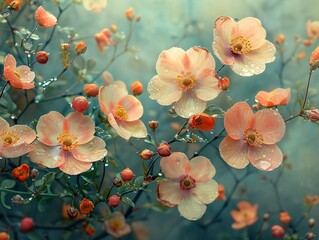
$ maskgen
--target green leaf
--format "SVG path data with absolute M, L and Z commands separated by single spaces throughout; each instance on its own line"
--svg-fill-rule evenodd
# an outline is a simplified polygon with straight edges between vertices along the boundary
M 107 198 L 109 194 L 109 192 L 112 190 L 110 188 L 106 188 L 103 192 L 104 199 L 105 198 Z
M 212 115 L 216 118 L 223 118 L 225 113 L 225 111 L 216 105 L 212 104 L 214 105 L 210 105 L 205 109 L 204 113 L 205 113 L 212 116 Z
M 153 210 L 157 212 L 166 212 L 170 209 L 169 208 L 165 206 L 158 203 L 150 203 L 143 205 L 144 208 L 148 208 Z
M 136 177 L 134 181 L 134 184 L 136 188 L 138 188 L 142 187 L 142 186 L 144 182 L 144 177 L 142 176 L 138 176 L 140 177 Z
M 108 161 L 108 163 L 112 166 L 116 168 L 119 166 L 116 160 L 109 158 Z
M 6 189 L 12 188 L 16 185 L 16 181 L 14 180 L 6 179 L 2 181 L 1 184 L 1 188 L 8 188 Z
M 43 199 L 42 197 L 38 203 L 38 209 L 40 212 L 44 212 L 46 210 L 50 203 L 53 199 L 54 198 L 47 197 L 43 197 Z
M 2 205 L 6 208 L 9 209 L 11 209 L 11 206 L 7 205 L 5 201 L 5 198 L 7 194 L 6 192 L 2 191 L 0 196 Z
M 125 196 L 123 196 L 122 198 L 121 196 L 121 201 L 126 204 L 129 205 L 134 208 L 135 206 L 134 202 L 129 198 Z
M 82 175 L 81 178 L 86 182 L 90 184 L 94 184 L 94 182 L 93 182 L 88 178 Z
M 148 169 L 146 165 L 145 161 L 142 161 L 142 165 L 144 177 L 146 177 L 146 176 Z

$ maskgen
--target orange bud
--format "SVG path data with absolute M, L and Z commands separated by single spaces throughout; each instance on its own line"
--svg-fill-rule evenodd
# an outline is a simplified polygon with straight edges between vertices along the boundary
M 221 90 L 226 91 L 227 91 L 230 86 L 230 80 L 226 77 L 222 78 L 219 78 L 219 82 L 218 85 Z
M 88 214 L 93 210 L 94 206 L 93 202 L 88 199 L 84 198 L 83 198 L 80 204 L 80 210 L 82 214 Z
M 22 165 L 18 167 L 13 169 L 12 174 L 14 177 L 20 181 L 24 181 L 28 179 L 29 177 L 29 173 L 30 169 L 28 165 L 26 164 L 22 164 Z
M 140 151 L 140 156 L 143 160 L 147 160 L 151 159 L 154 154 L 151 150 L 147 149 L 144 149 L 141 153 Z
M 134 16 L 134 9 L 132 7 L 128 8 L 125 12 L 125 15 L 128 20 L 131 21 L 133 20 Z
M 214 117 L 207 115 L 209 114 L 202 113 L 200 114 L 196 114 L 191 116 L 189 120 L 189 125 L 191 128 L 198 129 L 202 131 L 208 131 L 213 129 L 216 121 L 214 118 Z
M 69 49 L 69 44 L 67 43 L 61 43 L 60 46 L 61 50 L 67 52 Z
M 116 33 L 117 31 L 117 25 L 113 24 L 110 26 L 110 29 L 112 33 Z
M 36 57 L 36 61 L 41 64 L 46 64 L 49 58 L 49 53 L 48 53 L 44 51 L 39 51 L 38 53 L 37 51 Z
M 285 35 L 281 33 L 277 35 L 275 42 L 277 44 L 282 44 L 285 40 Z
M 81 96 L 77 96 L 79 97 L 75 97 L 72 101 L 72 107 L 75 111 L 79 112 L 83 112 L 87 109 L 89 105 L 89 102 L 85 97 Z
M 296 59 L 298 61 L 300 61 L 306 58 L 306 54 L 305 51 L 301 51 L 297 54 Z
M 272 235 L 274 238 L 283 238 L 285 234 L 285 231 L 283 227 L 278 225 L 273 225 L 271 229 Z
M 131 90 L 133 94 L 134 95 L 138 95 L 142 94 L 143 90 L 143 86 L 141 82 L 139 81 L 135 81 L 131 86 Z
M 0 232 L 0 240 L 10 240 L 9 234 L 5 232 Z
M 319 67 L 319 45 L 312 53 L 309 60 L 310 68 L 311 72 L 312 71 Z
M 87 46 L 85 42 L 81 41 L 77 43 L 75 47 L 75 48 L 77 55 L 79 55 L 85 53 L 87 49 Z
M 93 225 L 86 222 L 84 222 L 82 226 L 82 228 L 83 232 L 90 236 L 91 237 L 94 235 L 95 231 L 95 229 Z
M 226 200 L 225 191 L 224 190 L 224 186 L 222 184 L 218 184 L 218 193 L 217 200 Z
M 165 142 L 161 144 L 160 145 L 157 149 L 158 153 L 161 157 L 167 157 L 171 155 L 171 148 L 169 144 Z
M 289 224 L 291 220 L 291 217 L 288 212 L 281 212 L 279 216 L 280 220 L 281 223 L 284 224 Z
M 120 197 L 117 195 L 113 195 L 109 197 L 108 201 L 108 205 L 111 207 L 117 207 L 120 203 Z
M 17 11 L 21 9 L 21 0 L 6 0 L 6 3 L 9 5 L 10 9 L 16 10 Z
M 120 174 L 121 177 L 124 182 L 126 182 L 131 181 L 134 177 L 135 176 L 133 172 L 130 168 L 127 168 L 123 170 Z
M 83 90 L 84 94 L 88 97 L 96 97 L 98 95 L 99 89 L 98 85 L 93 83 L 89 84 L 85 84 L 83 88 Z
M 35 224 L 32 218 L 26 218 L 28 217 L 24 218 L 23 218 L 20 223 L 20 231 L 26 233 L 33 231 L 34 227 L 35 229 Z
M 149 121 L 149 123 L 148 123 L 151 130 L 155 131 L 157 129 L 158 125 L 158 121 L 157 121 L 151 120 L 153 121 Z

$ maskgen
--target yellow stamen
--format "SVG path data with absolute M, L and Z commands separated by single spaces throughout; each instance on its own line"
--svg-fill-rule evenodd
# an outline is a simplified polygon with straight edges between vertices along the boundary
M 249 41 L 241 36 L 239 36 L 232 39 L 230 45 L 232 52 L 236 54 L 242 54 L 247 53 L 251 51 L 251 45 Z
M 0 135 L 0 139 L 2 142 L 3 146 L 7 147 L 8 146 L 13 145 L 21 138 L 18 135 L 12 132 L 1 132 Z
M 192 88 L 196 86 L 195 80 L 196 80 L 194 75 L 189 71 L 185 73 L 183 70 L 180 75 L 177 76 L 176 80 L 181 91 L 182 90 L 187 91 Z
M 256 147 L 260 147 L 263 143 L 263 138 L 261 134 L 258 134 L 257 130 L 255 129 L 249 129 L 251 128 L 244 130 L 244 134 L 245 140 L 243 141 L 251 146 Z
M 125 108 L 119 105 L 117 105 L 114 112 L 114 115 L 117 119 L 122 120 L 127 120 L 128 116 L 128 114 L 126 110 L 124 109 Z
M 61 133 L 57 138 L 58 142 L 63 149 L 69 151 L 71 151 L 78 146 L 77 137 L 65 131 L 66 132 Z
M 196 187 L 196 182 L 191 176 L 187 176 L 183 178 L 180 182 L 180 186 L 181 190 L 189 190 L 195 187 Z
M 15 71 L 14 74 L 20 79 L 21 78 L 21 74 L 19 72 Z

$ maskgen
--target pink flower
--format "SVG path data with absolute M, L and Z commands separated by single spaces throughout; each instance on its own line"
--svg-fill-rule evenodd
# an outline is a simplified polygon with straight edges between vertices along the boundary
M 242 76 L 250 76 L 262 73 L 265 69 L 265 64 L 274 61 L 276 49 L 273 44 L 265 39 L 266 35 L 266 32 L 258 18 L 248 17 L 236 22 L 230 17 L 220 17 L 215 22 L 213 48 L 216 55 L 224 65 L 228 65 L 236 73 Z
M 104 222 L 106 231 L 109 234 L 113 237 L 115 238 L 119 238 L 131 232 L 131 228 L 125 221 L 125 219 L 121 212 L 116 212 L 112 214 L 112 217 Z
M 288 103 L 290 99 L 291 92 L 290 88 L 285 89 L 281 88 L 277 88 L 272 91 L 268 92 L 263 91 L 259 91 L 255 97 L 256 102 L 265 107 L 283 106 L 288 104 Z
M 102 12 L 100 11 L 104 8 L 106 8 L 107 4 L 107 0 L 83 0 L 83 4 L 84 8 L 95 13 Z
M 285 133 L 285 124 L 283 119 L 279 112 L 275 110 L 267 109 L 261 110 L 254 114 L 249 105 L 245 102 L 239 102 L 226 111 L 224 121 L 225 128 L 228 134 L 219 145 L 219 148 L 221 156 L 226 163 L 235 168 L 240 169 L 245 168 L 250 163 L 258 169 L 266 171 L 270 171 L 278 167 L 282 163 L 283 155 L 276 143 L 279 142 Z
M 115 44 L 111 38 L 111 33 L 109 29 L 106 28 L 102 30 L 94 36 L 97 43 L 97 45 L 100 51 L 103 52 L 107 46 Z
M 218 86 L 218 80 L 215 75 L 215 61 L 207 49 L 200 47 L 193 47 L 185 52 L 183 49 L 174 47 L 161 53 L 156 64 L 157 75 L 153 77 L 148 85 L 148 90 L 151 99 L 156 100 L 161 105 L 167 106 L 173 104 L 176 113 L 182 117 L 187 118 L 194 114 L 202 113 L 206 107 L 206 102 L 214 99 L 221 91 Z
M 105 148 L 105 142 L 100 138 L 94 136 L 95 130 L 95 125 L 92 119 L 78 112 L 72 112 L 66 117 L 55 111 L 52 111 L 47 114 L 41 116 L 36 127 L 38 134 L 38 141 L 32 144 L 36 149 L 28 154 L 31 160 L 31 161 L 49 168 L 54 168 L 59 167 L 61 171 L 71 175 L 76 175 L 91 169 L 92 163 L 101 159 L 106 156 L 107 152 Z
M 22 65 L 18 67 L 16 67 L 16 61 L 14 57 L 10 54 L 8 54 L 5 59 L 4 62 L 4 75 L 5 79 L 13 88 L 20 89 L 30 89 L 35 87 L 33 81 L 35 77 L 35 73 L 31 71 L 29 67 L 25 65 Z
M 218 185 L 212 178 L 215 174 L 215 169 L 210 160 L 204 157 L 200 156 L 193 158 L 190 162 L 184 153 L 176 152 L 167 157 L 161 159 L 160 166 L 166 178 L 166 179 L 158 184 L 157 189 L 157 198 L 162 204 L 168 207 L 174 207 L 178 205 L 178 210 L 182 216 L 190 220 L 196 220 L 202 217 L 206 210 L 206 205 L 214 201 L 218 195 Z
M 42 26 L 46 28 L 54 26 L 57 24 L 57 18 L 53 15 L 47 11 L 41 6 L 39 6 L 35 12 L 35 19 L 39 26 Z
M 312 21 L 308 20 L 306 24 L 306 29 L 308 38 L 311 40 L 315 40 L 319 38 L 319 21 Z
M 147 131 L 145 126 L 143 122 L 139 119 L 143 114 L 143 107 L 140 101 L 135 97 L 131 95 L 127 95 L 126 91 L 118 86 L 114 85 L 104 86 L 100 87 L 98 98 L 100 107 L 102 112 L 108 117 L 108 121 L 118 135 L 127 140 L 131 137 L 142 138 L 147 137 Z
M 17 125 L 10 127 L 8 123 L 4 119 L 0 117 L 0 157 L 9 158 L 15 158 L 23 155 L 35 149 L 34 147 L 30 145 L 36 138 L 36 134 L 30 127 L 22 125 Z
M 231 211 L 231 215 L 235 222 L 235 223 L 232 224 L 232 228 L 235 229 L 241 229 L 253 224 L 257 221 L 258 218 L 257 213 L 258 205 L 253 205 L 246 201 L 242 201 L 238 203 L 238 210 L 233 210 Z

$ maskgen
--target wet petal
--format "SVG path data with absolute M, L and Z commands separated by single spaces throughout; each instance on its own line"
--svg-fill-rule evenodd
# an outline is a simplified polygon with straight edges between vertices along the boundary
M 183 94 L 183 96 L 178 101 L 174 103 L 174 107 L 177 114 L 182 117 L 184 118 L 188 118 L 193 115 L 196 114 L 202 113 L 206 108 L 206 101 L 204 101 L 200 99 L 193 93 L 187 93 L 187 92 Z
M 141 120 L 136 120 L 134 121 L 119 121 L 119 127 L 123 128 L 125 130 L 130 133 L 131 136 L 137 138 L 145 138 L 147 135 L 147 130 L 144 124 Z
M 291 92 L 290 88 L 285 89 L 281 88 L 277 88 L 272 91 L 268 92 L 264 91 L 260 91 L 256 94 L 255 99 L 259 104 L 265 107 L 282 106 L 288 104 L 288 103 L 290 99 Z
M 108 117 L 108 121 L 116 133 L 121 137 L 127 140 L 131 137 L 132 134 L 128 131 L 123 128 L 124 127 L 119 126 L 118 122 L 117 122 L 112 114 L 109 114 Z
M 107 114 L 112 113 L 113 109 L 118 105 L 119 100 L 123 97 L 127 95 L 127 92 L 123 89 L 116 85 L 111 85 L 107 86 L 104 86 L 100 87 L 99 92 L 98 99 L 101 110 L 105 115 L 109 115 Z
M 19 141 L 17 141 L 16 145 L 20 144 L 21 143 L 31 143 L 35 140 L 36 136 L 36 134 L 34 130 L 27 126 L 23 125 L 17 125 L 10 127 L 9 131 L 14 133 L 18 135 L 20 137 Z
M 221 38 L 221 42 L 225 42 L 228 46 L 230 44 L 232 31 L 236 24 L 236 22 L 231 17 L 223 16 L 217 19 L 214 24 L 214 42 L 216 37 L 220 37 Z
M 196 183 L 199 182 L 203 183 L 208 181 L 215 175 L 216 171 L 214 167 L 208 158 L 201 156 L 197 156 L 190 160 L 190 170 L 189 175 L 196 180 Z
M 34 150 L 35 148 L 35 147 L 29 144 L 25 143 L 22 143 L 17 145 L 5 147 L 0 147 L 0 155 L 1 157 L 10 158 L 14 158 L 19 157 L 25 154 Z
M 77 146 L 76 148 L 72 150 L 72 153 L 75 158 L 80 161 L 85 162 L 92 162 L 100 160 L 107 155 L 107 151 L 105 148 L 105 143 L 101 138 L 95 137 L 92 140 L 85 144 Z
M 169 179 L 178 181 L 186 175 L 186 170 L 189 169 L 189 161 L 187 157 L 184 153 L 179 152 L 175 152 L 170 155 L 171 156 L 161 158 L 160 166 L 165 177 Z
M 127 116 L 127 121 L 131 121 L 139 119 L 143 114 L 143 107 L 141 102 L 135 97 L 131 95 L 127 95 L 129 96 L 125 96 L 119 101 L 119 105 L 124 107 L 123 108 L 127 111 L 128 118 Z
M 183 199 L 179 205 L 178 204 L 178 209 L 181 215 L 187 219 L 190 220 L 197 220 L 203 216 L 206 210 L 206 205 L 198 203 L 198 202 L 193 199 L 189 198 L 191 199 Z
M 15 71 L 20 74 L 20 80 L 24 83 L 30 83 L 34 80 L 35 76 L 35 73 L 32 71 L 29 70 L 31 69 L 27 66 L 24 65 L 17 67 Z
M 14 70 L 16 67 L 16 61 L 14 57 L 12 56 L 14 55 L 8 54 L 5 59 L 4 62 L 4 68 L 10 67 L 11 68 Z
M 67 151 L 63 151 L 64 153 L 64 159 L 65 163 L 60 166 L 59 165 L 60 170 L 67 174 L 72 175 L 77 175 L 81 173 L 85 172 L 91 168 L 92 164 L 91 162 L 87 162 L 79 161 L 73 157 L 72 153 L 71 153 Z
M 1 132 L 5 132 L 8 131 L 9 127 L 10 127 L 7 121 L 4 119 L 0 117 L 0 126 Z
M 196 74 L 194 78 L 199 79 L 206 78 L 208 74 L 211 74 L 215 69 L 215 61 L 211 54 L 206 48 L 200 47 L 193 47 L 186 51 L 186 53 L 190 60 L 190 71 L 194 74 Z M 205 70 L 209 70 L 210 71 L 205 71 Z
M 47 27 L 51 27 L 56 25 L 57 23 L 57 18 L 53 15 L 45 10 L 42 6 L 39 6 L 35 12 L 34 17 L 35 15 L 35 20 L 36 20 L 39 26 Z
M 158 184 L 157 191 L 157 197 L 158 199 L 163 205 L 171 207 L 178 205 L 183 197 L 183 193 L 180 187 L 179 182 L 164 180 Z
M 196 182 L 196 187 L 191 190 L 195 195 L 194 196 L 194 197 L 198 203 L 207 204 L 208 204 L 212 202 L 217 198 L 218 194 L 218 185 L 216 181 L 212 179 L 209 180 L 209 181 L 201 183 Z

